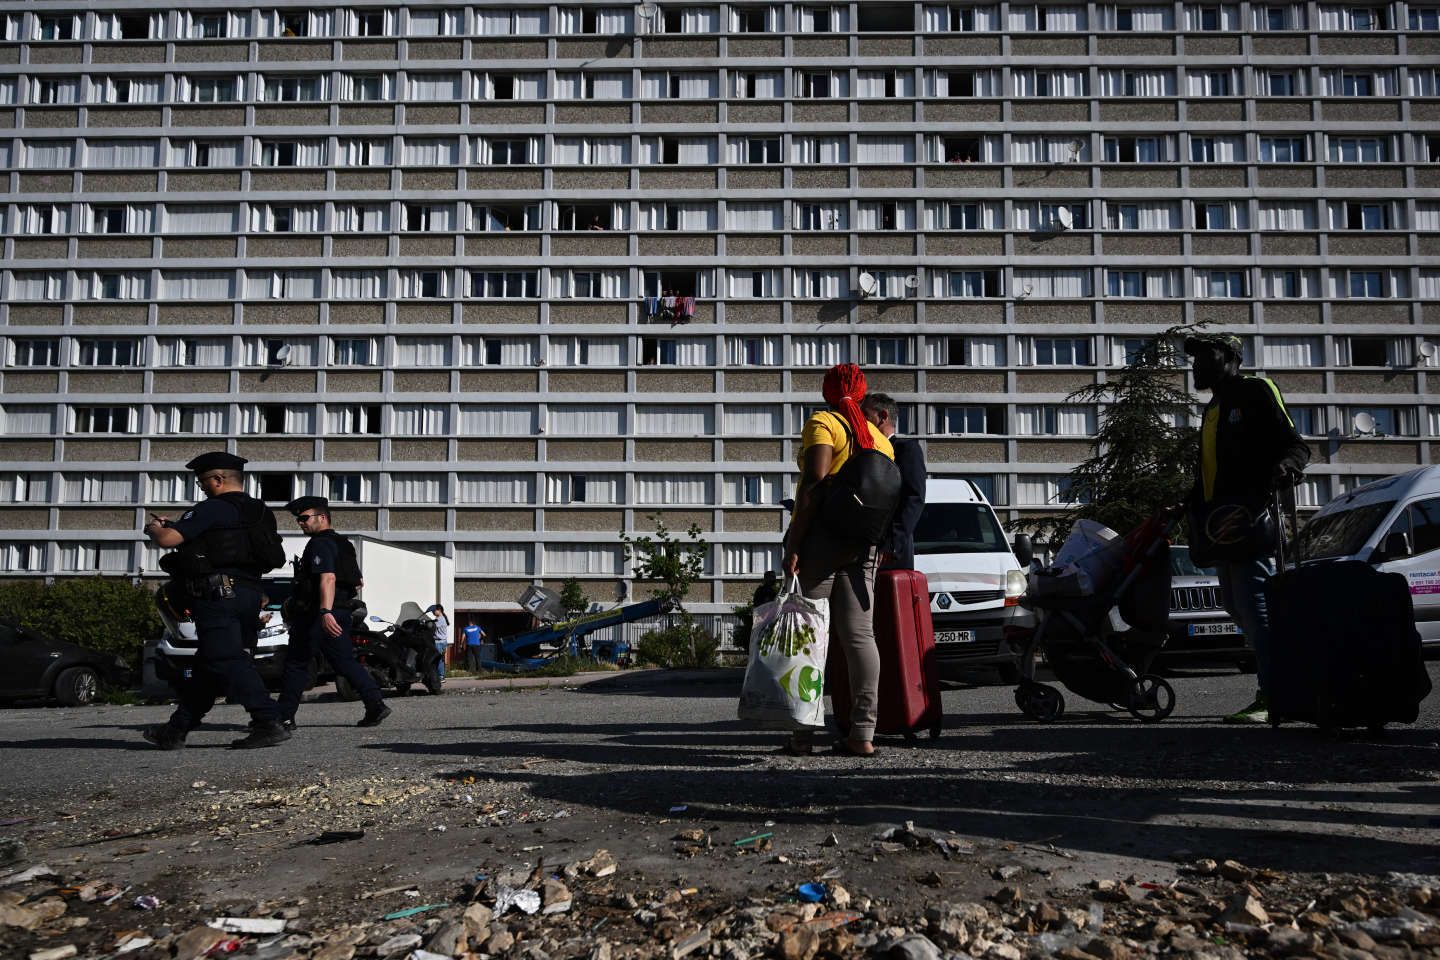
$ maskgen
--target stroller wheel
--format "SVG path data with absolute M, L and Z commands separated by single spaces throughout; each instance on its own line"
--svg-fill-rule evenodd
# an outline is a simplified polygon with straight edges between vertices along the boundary
M 1173 711 L 1175 703 L 1175 694 L 1172 686 L 1165 680 L 1153 674 L 1145 674 L 1135 682 L 1128 707 L 1130 714 L 1144 722 L 1158 722 L 1169 716 Z
M 1031 683 L 1017 689 L 1015 696 L 1017 704 L 1022 712 L 1028 717 L 1040 722 L 1051 722 L 1057 719 L 1063 714 L 1065 706 L 1064 699 L 1060 692 L 1051 686 L 1043 684 Z

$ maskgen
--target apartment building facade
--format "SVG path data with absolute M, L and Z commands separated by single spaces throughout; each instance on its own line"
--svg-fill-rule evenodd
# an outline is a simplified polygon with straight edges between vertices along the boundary
M 1440 5 L 1404 3 L 567 3 L 86 3 L 32 0 L 0 6 L 0 167 L 6 174 L 0 283 L 0 575 L 154 574 L 157 557 L 136 535 L 146 509 L 172 513 L 195 495 L 182 464 L 198 450 L 224 447 L 251 459 L 253 492 L 278 505 L 304 493 L 330 496 L 342 528 L 454 554 L 460 608 L 501 610 L 529 583 L 579 576 L 598 600 L 620 595 L 628 572 L 617 536 L 660 512 L 673 530 L 699 525 L 713 546 L 700 600 L 712 610 L 747 599 L 760 572 L 776 565 L 803 418 L 817 406 L 824 368 L 849 359 L 900 401 L 905 430 L 923 439 L 933 474 L 973 477 L 1010 518 L 1057 508 L 1067 470 L 1087 454 L 1099 411 L 1065 398 L 1111 372 L 1147 333 L 1199 319 L 1245 336 L 1248 364 L 1277 380 L 1317 456 L 1300 498 L 1311 507 L 1362 481 L 1440 459 L 1440 324 Z

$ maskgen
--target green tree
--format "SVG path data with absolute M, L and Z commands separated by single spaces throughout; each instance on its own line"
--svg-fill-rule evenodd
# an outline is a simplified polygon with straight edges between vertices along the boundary
M 582 586 L 577 578 L 572 577 L 563 581 L 559 597 L 559 603 L 567 619 L 572 619 L 584 613 L 590 608 L 591 598 L 585 594 Z
M 667 667 L 714 666 L 719 642 L 696 622 L 684 605 L 691 588 L 703 573 L 709 543 L 702 538 L 700 526 L 692 524 L 682 540 L 671 533 L 662 515 L 655 513 L 648 517 L 655 529 L 654 534 L 629 535 L 621 530 L 619 537 L 625 551 L 626 560 L 632 562 L 637 579 L 651 583 L 651 595 L 666 601 L 670 609 L 667 627 L 643 634 L 637 649 L 639 659 Z
M 144 643 L 161 635 L 162 626 L 154 605 L 153 593 L 145 586 L 132 584 L 128 579 L 92 577 L 60 580 L 48 585 L 32 582 L 12 582 L 0 584 L 0 619 L 8 619 L 51 638 L 77 644 L 96 651 L 119 654 L 138 669 Z
M 1181 346 L 1183 337 L 1204 325 L 1173 326 L 1146 340 L 1127 359 L 1126 366 L 1108 375 L 1106 382 L 1085 386 L 1066 397 L 1072 403 L 1102 404 L 1092 455 L 1068 473 L 1067 501 L 1077 505 L 1063 512 L 1013 521 L 1010 527 L 1030 531 L 1037 541 L 1062 543 L 1076 519 L 1089 518 L 1124 533 L 1161 509 L 1181 502 L 1190 491 L 1198 448 L 1198 431 L 1187 423 L 1195 400 L 1184 387 L 1183 372 L 1187 365 Z

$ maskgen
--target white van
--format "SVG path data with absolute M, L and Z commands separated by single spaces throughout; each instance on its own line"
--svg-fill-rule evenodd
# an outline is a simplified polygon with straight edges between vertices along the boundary
M 1365 561 L 1380 571 L 1402 573 L 1409 582 L 1418 631 L 1430 656 L 1440 651 L 1440 466 L 1431 466 L 1369 483 L 1331 501 L 1310 519 L 1299 532 L 1296 545 L 1297 558 L 1303 563 L 1343 559 Z
M 915 568 L 926 575 L 929 586 L 938 660 L 942 676 L 949 678 L 978 669 L 999 670 L 1003 679 L 1013 679 L 1018 648 L 1034 625 L 1034 614 L 1019 605 L 1026 588 L 1026 570 L 1032 557 L 1029 537 L 1017 534 L 1013 549 L 995 512 L 977 486 L 967 478 L 928 478 L 925 504 L 915 530 Z

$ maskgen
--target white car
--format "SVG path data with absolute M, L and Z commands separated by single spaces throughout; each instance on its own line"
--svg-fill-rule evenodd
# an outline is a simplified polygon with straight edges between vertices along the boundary
M 1430 466 L 1369 483 L 1330 501 L 1304 525 L 1297 539 L 1296 552 L 1301 564 L 1346 559 L 1366 562 L 1383 572 L 1399 573 L 1406 577 L 1414 607 L 1417 628 L 1429 656 L 1440 652 L 1440 466 Z
M 162 697 L 172 695 L 175 683 L 180 677 L 189 675 L 196 652 L 195 624 L 186 615 L 175 615 L 161 607 L 162 619 L 165 629 L 161 637 L 146 646 L 143 658 L 142 692 L 149 696 Z M 283 654 L 288 645 L 288 633 L 280 611 L 281 606 L 291 591 L 291 582 L 288 578 L 262 581 L 266 602 L 262 612 L 262 623 L 251 655 L 262 678 L 269 685 L 278 685 L 283 667 Z
M 1018 534 L 1013 549 L 996 514 L 978 487 L 966 478 L 931 478 L 927 481 L 926 502 L 915 529 L 915 569 L 925 574 L 929 585 L 937 658 L 942 678 L 956 678 L 977 669 L 998 671 L 1007 682 L 1017 674 L 1017 651 L 1035 625 L 1034 613 L 1019 604 L 1027 585 L 1025 571 L 1031 559 L 1029 537 Z

